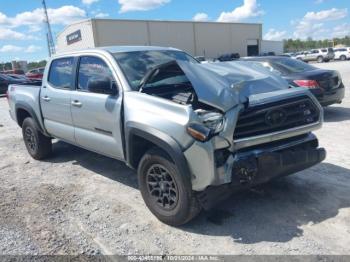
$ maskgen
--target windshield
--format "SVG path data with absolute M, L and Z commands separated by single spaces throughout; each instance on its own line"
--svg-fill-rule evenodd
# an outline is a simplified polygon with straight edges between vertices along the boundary
M 157 66 L 175 60 L 180 61 L 184 61 L 194 63 L 199 63 L 194 58 L 184 52 L 172 50 L 164 50 L 162 51 L 139 51 L 131 52 L 117 53 L 113 54 L 117 62 L 121 68 L 128 81 L 130 85 L 133 90 L 138 91 L 140 87 L 140 83 L 148 71 Z
M 279 59 L 271 60 L 270 64 L 274 69 L 278 71 L 282 74 L 285 75 L 307 71 L 315 70 L 316 68 L 304 62 L 293 59 L 287 58 L 283 58 Z

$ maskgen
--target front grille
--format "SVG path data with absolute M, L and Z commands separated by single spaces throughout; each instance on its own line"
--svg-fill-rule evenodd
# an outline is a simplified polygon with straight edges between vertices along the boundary
M 240 113 L 233 138 L 238 139 L 261 135 L 306 125 L 317 122 L 319 118 L 320 113 L 317 107 L 310 98 L 305 96 L 295 98 L 257 106 L 249 107 Z
M 332 77 L 328 79 L 320 80 L 318 82 L 319 86 L 322 88 L 326 90 L 332 90 L 330 89 L 336 88 L 338 87 L 340 83 L 339 82 L 339 77 L 335 76 L 337 77 Z

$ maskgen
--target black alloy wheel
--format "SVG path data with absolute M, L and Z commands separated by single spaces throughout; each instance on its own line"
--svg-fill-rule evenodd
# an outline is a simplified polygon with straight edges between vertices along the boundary
M 171 210 L 175 208 L 178 202 L 179 191 L 175 181 L 170 172 L 162 165 L 158 164 L 153 164 L 149 169 L 147 173 L 146 182 L 147 180 L 147 186 L 149 193 L 153 198 L 156 204 L 161 208 L 165 210 Z

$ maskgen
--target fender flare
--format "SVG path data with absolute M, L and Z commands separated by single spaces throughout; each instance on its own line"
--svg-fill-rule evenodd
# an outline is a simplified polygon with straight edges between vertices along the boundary
M 128 122 L 126 128 L 126 161 L 129 166 L 136 168 L 131 161 L 133 153 L 132 144 L 133 137 L 136 136 L 140 137 L 154 144 L 158 147 L 163 150 L 171 157 L 181 174 L 187 177 L 191 183 L 191 174 L 188 165 L 187 161 L 179 144 L 171 137 L 163 132 L 151 127 L 141 124 L 133 122 Z
M 36 114 L 32 108 L 28 103 L 24 102 L 18 102 L 15 106 L 16 121 L 18 125 L 18 110 L 25 110 L 33 119 L 37 125 L 39 129 L 40 132 L 44 134 L 47 134 L 47 132 L 45 131 L 40 123 Z

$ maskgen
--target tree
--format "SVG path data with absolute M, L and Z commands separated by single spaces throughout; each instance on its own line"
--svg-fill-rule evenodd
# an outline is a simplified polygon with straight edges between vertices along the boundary
M 332 43 L 334 40 L 335 45 L 340 44 L 347 46 L 350 46 L 350 36 L 346 36 L 342 38 L 327 39 L 319 40 L 314 40 L 310 37 L 309 36 L 306 40 L 294 39 L 290 39 L 284 40 L 284 46 L 285 52 L 292 52 L 303 51 L 309 49 L 321 48 L 332 47 Z

